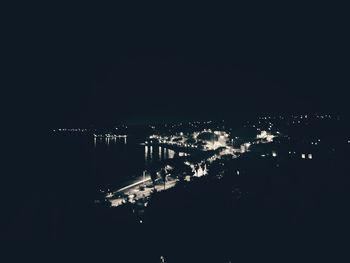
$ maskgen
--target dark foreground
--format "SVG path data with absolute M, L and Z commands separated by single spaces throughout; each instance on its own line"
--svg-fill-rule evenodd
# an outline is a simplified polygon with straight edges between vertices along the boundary
M 28 247 L 33 246 L 42 255 L 48 253 L 48 259 L 75 261 L 154 262 L 161 262 L 160 256 L 165 257 L 165 262 L 229 262 L 242 261 L 255 262 L 273 258 L 283 262 L 330 260 L 334 261 L 344 256 L 349 243 L 349 193 L 350 179 L 348 171 L 348 148 L 344 147 L 338 154 L 313 160 L 260 158 L 258 161 L 253 155 L 235 161 L 220 161 L 208 176 L 158 194 L 153 197 L 144 213 L 142 222 L 127 206 L 114 209 L 95 206 L 92 201 L 95 193 L 95 179 L 89 166 L 90 156 L 83 143 L 78 140 L 75 145 L 68 144 L 63 141 L 56 141 L 50 151 L 43 155 L 40 176 L 37 181 L 28 183 L 33 191 L 21 186 L 13 197 L 20 209 L 11 207 L 14 215 L 3 232 L 10 239 L 24 240 Z M 224 175 L 218 179 L 217 173 Z M 47 173 L 55 176 L 45 177 Z M 240 169 L 240 176 L 235 172 Z

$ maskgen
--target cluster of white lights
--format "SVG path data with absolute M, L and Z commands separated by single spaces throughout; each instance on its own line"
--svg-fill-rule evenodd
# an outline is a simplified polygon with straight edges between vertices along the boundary
M 190 143 L 186 143 L 186 137 L 185 137 L 183 132 L 179 132 L 179 136 L 165 136 L 153 135 L 149 136 L 149 139 L 156 139 L 158 142 L 172 145 L 176 145 L 184 147 L 197 148 L 200 146 Z M 211 142 L 207 142 L 204 146 L 205 149 L 210 150 L 214 150 L 220 147 L 226 147 L 227 145 L 227 139 L 229 138 L 229 134 L 223 131 L 214 131 L 215 135 L 219 136 L 219 137 L 218 141 Z M 208 132 L 212 132 L 212 130 L 210 129 L 204 129 L 203 131 L 199 132 L 194 132 L 188 136 L 197 141 L 197 137 L 202 133 Z M 144 144 L 148 144 L 147 140 Z
M 101 138 L 105 137 L 106 138 L 125 138 L 128 136 L 126 135 L 116 135 L 110 134 L 98 135 L 94 134 L 94 137 L 97 138 L 97 137 Z
M 308 117 L 308 115 L 292 115 L 291 118 L 298 119 L 300 118 L 301 119 L 305 118 L 306 120 Z
M 316 115 L 316 118 L 325 119 L 325 118 L 329 118 L 329 119 L 333 117 L 330 115 L 326 115 L 328 114 L 324 115 Z
M 85 132 L 89 131 L 87 129 L 75 128 L 60 128 L 56 130 L 55 129 L 52 131 L 57 132 L 55 131 L 63 132 L 61 131 L 65 132 L 67 131 L 68 132 Z
M 268 142 L 272 142 L 274 137 L 275 137 L 275 136 L 271 134 L 266 131 L 261 131 L 261 133 L 257 135 L 257 139 L 262 139 L 268 141 Z
M 240 146 L 240 152 L 243 153 L 249 150 L 249 148 L 251 145 L 251 143 L 247 142 L 249 143 L 245 143 Z
M 265 116 L 257 118 L 261 120 L 276 119 L 285 119 L 285 117 L 281 116 Z M 302 114 L 300 115 L 290 115 L 290 118 L 295 119 L 308 119 L 309 116 L 306 114 Z M 327 119 L 325 118 L 331 119 L 332 117 L 332 115 L 328 114 L 318 115 L 320 114 L 315 114 L 314 117 L 318 119 Z
M 311 153 L 308 154 L 302 153 L 301 156 L 302 159 L 306 159 L 306 156 L 308 159 L 312 159 L 313 157 Z

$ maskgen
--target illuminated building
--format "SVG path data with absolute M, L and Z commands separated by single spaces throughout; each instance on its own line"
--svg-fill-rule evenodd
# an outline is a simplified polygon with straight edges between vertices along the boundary
M 240 148 L 241 153 L 243 153 L 249 150 L 249 148 L 251 144 L 249 143 L 245 143 L 241 145 Z

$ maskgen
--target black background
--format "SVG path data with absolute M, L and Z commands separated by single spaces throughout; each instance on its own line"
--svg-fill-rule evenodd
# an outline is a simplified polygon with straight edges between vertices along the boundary
M 123 120 L 164 118 L 171 115 L 180 118 L 192 112 L 199 117 L 206 116 L 210 113 L 232 115 L 245 113 L 315 111 L 346 112 L 346 90 L 348 83 L 348 58 L 347 21 L 341 7 L 314 5 L 293 6 L 253 5 L 248 8 L 237 6 L 216 7 L 208 6 L 165 7 L 155 6 L 138 6 L 131 9 L 124 6 L 92 11 L 89 7 L 48 7 L 46 12 L 39 8 L 34 12 L 18 9 L 18 17 L 11 17 L 7 22 L 10 35 L 9 63 L 6 68 L 11 69 L 13 81 L 26 91 L 24 105 L 45 113 L 43 117 L 50 125 L 68 125 L 109 124 Z M 26 107 L 19 106 L 18 110 L 20 117 Z
M 12 239 L 34 239 L 49 238 L 55 215 L 51 207 L 50 187 L 56 184 L 57 176 L 67 168 L 72 173 L 89 172 L 85 162 L 76 163 L 50 146 L 48 132 L 52 128 L 96 125 L 101 126 L 122 122 L 133 123 L 148 123 L 153 121 L 176 120 L 190 117 L 203 119 L 219 117 L 232 118 L 271 112 L 283 113 L 310 112 L 338 113 L 347 117 L 347 89 L 349 85 L 348 60 L 347 20 L 342 7 L 313 5 L 291 6 L 253 5 L 248 7 L 234 6 L 161 6 L 109 7 L 99 10 L 93 6 L 23 6 L 14 8 L 5 20 L 3 73 L 6 80 L 4 86 L 4 141 L 3 147 L 5 170 L 2 174 L 5 199 L 4 237 Z M 78 146 L 72 154 L 83 154 L 83 148 Z M 68 191 L 74 191 L 68 183 L 60 181 L 60 186 L 67 185 Z M 71 186 L 79 185 L 72 178 Z M 58 166 L 62 162 L 66 164 L 65 168 Z

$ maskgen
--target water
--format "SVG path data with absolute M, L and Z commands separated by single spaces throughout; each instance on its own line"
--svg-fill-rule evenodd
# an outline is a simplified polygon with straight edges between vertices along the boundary
M 146 170 L 152 163 L 174 157 L 175 152 L 169 149 L 163 147 L 142 145 L 143 140 L 132 136 L 125 138 L 113 138 L 108 139 L 104 138 L 91 138 L 90 145 L 92 149 L 92 158 L 91 158 L 93 173 L 101 187 L 106 187 L 114 190 L 125 185 L 130 182 L 142 176 L 144 170 Z

